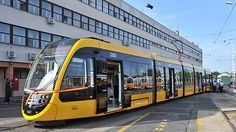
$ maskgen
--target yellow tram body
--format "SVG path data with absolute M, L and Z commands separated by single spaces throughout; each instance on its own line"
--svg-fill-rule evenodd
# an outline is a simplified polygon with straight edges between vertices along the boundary
M 65 58 L 57 74 L 53 88 L 54 89 L 48 90 L 32 90 L 31 88 L 25 89 L 25 95 L 22 102 L 22 113 L 25 119 L 33 121 L 48 121 L 65 120 L 79 118 L 91 117 L 104 115 L 120 111 L 128 110 L 148 105 L 159 102 L 191 95 L 211 90 L 210 85 L 204 86 L 203 91 L 200 87 L 194 86 L 188 86 L 184 88 L 184 84 L 181 80 L 181 70 L 177 73 L 174 68 L 172 70 L 171 65 L 175 65 L 176 67 L 181 68 L 184 66 L 188 66 L 191 71 L 191 65 L 187 64 L 183 64 L 175 60 L 173 60 L 154 55 L 144 53 L 126 47 L 114 45 L 106 42 L 94 39 L 89 38 L 85 38 L 74 41 Z M 142 93 L 142 89 L 136 88 L 136 90 L 133 90 L 136 84 L 127 84 L 130 85 L 130 93 L 129 97 L 124 95 L 125 88 L 123 88 L 124 91 L 122 92 L 122 88 L 126 84 L 121 85 L 122 83 L 121 73 L 116 73 L 119 75 L 119 79 L 120 84 L 118 89 L 119 91 L 119 97 L 115 98 L 113 94 L 113 99 L 119 99 L 119 106 L 115 109 L 107 110 L 103 112 L 97 112 L 99 105 L 108 105 L 104 103 L 109 96 L 105 98 L 98 99 L 92 96 L 91 95 L 91 99 L 86 100 L 70 101 L 61 101 L 60 94 L 72 93 L 76 91 L 85 90 L 89 87 L 86 86 L 82 87 L 77 87 L 69 89 L 61 89 L 62 82 L 68 67 L 75 53 L 79 50 L 85 48 L 90 48 L 108 51 L 111 55 L 113 52 L 130 56 L 140 57 L 145 59 L 149 59 L 152 61 L 168 63 L 170 67 L 169 74 L 169 82 L 173 81 L 172 86 L 167 85 L 169 87 L 180 86 L 177 88 L 172 89 L 167 92 L 163 85 L 167 86 L 166 82 L 162 82 L 164 81 L 162 77 L 159 78 L 159 82 L 156 82 L 156 85 L 151 85 L 159 88 L 143 88 L 150 92 Z M 44 99 L 49 102 L 38 104 L 42 105 L 42 108 L 37 108 L 37 103 L 34 105 L 34 100 L 38 101 Z M 26 82 L 26 87 L 30 86 L 29 82 L 30 83 L 34 76 L 29 76 Z M 127 107 L 122 107 L 125 105 L 124 101 L 129 100 Z M 146 83 L 142 83 L 141 86 L 146 87 L 149 85 Z M 38 72 L 32 70 L 29 74 L 33 74 Z M 175 74 L 178 74 L 179 74 L 179 78 L 175 78 Z M 116 68 L 120 68 L 122 62 L 119 62 L 119 66 Z M 58 51 L 64 53 L 63 48 Z M 180 80 L 177 85 L 176 79 Z M 137 94 L 132 94 L 133 91 Z M 116 53 L 112 56 L 115 57 Z M 40 55 L 37 56 L 36 61 L 37 59 Z M 168 94 L 172 92 L 172 95 Z M 43 53 L 41 51 L 39 54 Z M 118 70 L 120 72 L 123 70 Z M 200 85 L 200 82 L 197 83 Z M 151 79 L 146 77 L 147 79 Z M 109 100 L 112 102 L 113 100 Z

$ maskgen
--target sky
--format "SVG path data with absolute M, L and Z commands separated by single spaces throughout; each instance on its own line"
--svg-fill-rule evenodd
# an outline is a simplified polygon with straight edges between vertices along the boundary
M 163 25 L 174 31 L 178 30 L 180 33 L 180 35 L 191 42 L 193 42 L 198 45 L 203 51 L 203 67 L 208 68 L 212 71 L 227 72 L 232 72 L 231 45 L 233 44 L 236 53 L 236 6 L 218 39 L 218 36 L 226 20 L 229 15 L 234 3 L 236 2 L 236 0 L 173 0 L 123 0 L 126 2 L 136 8 Z M 145 7 L 148 3 L 154 6 L 152 10 Z M 233 5 L 226 4 L 226 2 L 233 2 Z M 224 40 L 228 40 L 225 44 Z

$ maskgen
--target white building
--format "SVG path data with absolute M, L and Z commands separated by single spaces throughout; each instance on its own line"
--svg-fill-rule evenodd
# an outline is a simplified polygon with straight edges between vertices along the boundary
M 13 93 L 14 96 L 21 96 L 23 91 L 23 87 L 28 71 L 35 56 L 40 50 L 44 46 L 50 41 L 54 41 L 64 38 L 94 37 L 102 39 L 118 45 L 122 45 L 149 53 L 155 53 L 158 55 L 178 60 L 179 56 L 178 48 L 183 51 L 182 61 L 190 63 L 202 67 L 202 51 L 200 48 L 154 20 L 128 4 L 121 0 L 40 0 L 0 0 L 0 97 L 4 96 L 4 83 L 6 78 L 19 80 L 19 84 L 14 84 L 20 88 L 16 87 Z

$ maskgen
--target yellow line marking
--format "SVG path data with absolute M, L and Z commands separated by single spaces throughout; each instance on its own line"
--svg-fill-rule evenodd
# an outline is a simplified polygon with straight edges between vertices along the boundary
M 198 132 L 202 132 L 203 130 L 202 129 L 203 125 L 203 121 L 201 116 L 198 116 L 197 121 L 197 130 Z
M 154 129 L 154 132 L 159 132 L 163 131 L 166 126 L 167 126 L 168 122 L 165 118 L 162 122 L 160 122 L 159 126 Z
M 129 124 L 119 129 L 118 132 L 125 132 L 126 130 L 134 125 L 143 119 L 151 113 L 148 113 L 144 115 L 135 120 Z

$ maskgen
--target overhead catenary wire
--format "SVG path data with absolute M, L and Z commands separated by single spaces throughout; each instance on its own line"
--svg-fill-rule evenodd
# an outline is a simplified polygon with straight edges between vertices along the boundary
M 213 42 L 211 50 L 209 54 L 210 57 L 212 53 L 214 47 L 221 35 L 230 17 L 236 5 L 236 2 L 234 2 L 234 4 L 229 14 L 226 19 L 226 20 L 223 25 L 215 40 Z

